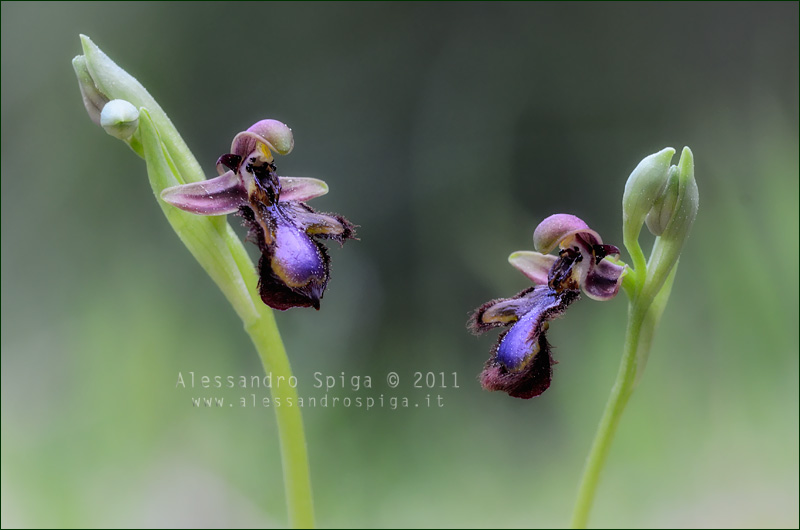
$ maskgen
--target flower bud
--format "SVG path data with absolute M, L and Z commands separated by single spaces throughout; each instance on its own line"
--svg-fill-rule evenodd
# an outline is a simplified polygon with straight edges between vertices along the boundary
M 656 236 L 662 235 L 674 212 L 678 199 L 679 183 L 677 166 L 674 165 L 669 168 L 666 186 L 659 198 L 656 201 L 645 219 L 646 224 L 651 233 Z
M 86 57 L 81 55 L 74 58 L 72 62 L 78 81 L 84 105 L 90 118 L 96 125 L 100 125 L 100 119 L 101 111 L 109 99 L 99 91 L 94 82 L 87 66 Z
M 664 223 L 663 231 L 656 240 L 647 266 L 648 272 L 642 296 L 654 297 L 658 294 L 679 258 L 683 247 L 697 214 L 699 202 L 698 190 L 694 174 L 693 154 L 688 147 L 684 147 L 680 160 L 674 172 L 676 176 L 677 187 L 674 206 L 670 208 L 664 207 L 663 213 L 669 213 L 669 218 L 665 223 L 660 219 L 658 228 Z M 672 192 L 667 191 L 665 201 L 670 200 Z M 672 176 L 671 174 L 670 186 L 672 186 Z
M 139 113 L 138 109 L 128 101 L 120 99 L 116 99 L 108 102 L 103 108 L 100 117 L 100 124 L 108 134 L 122 140 L 126 140 L 131 137 L 138 127 Z
M 676 151 L 672 148 L 666 148 L 643 159 L 631 173 L 626 183 L 623 198 L 623 229 L 626 241 L 631 240 L 636 240 L 646 217 L 656 201 L 661 195 L 667 181 L 669 164 Z
M 113 61 L 84 34 L 80 38 L 84 54 L 73 59 L 73 65 L 77 74 L 86 106 L 90 116 L 95 123 L 100 125 L 100 114 L 107 101 L 114 99 L 121 99 L 131 103 L 136 109 L 145 109 L 170 157 L 174 161 L 180 180 L 175 184 L 181 184 L 205 180 L 204 172 L 172 123 L 158 104 L 141 84 L 132 76 Z M 126 141 L 139 156 L 144 156 L 136 135 Z
M 676 172 L 677 190 L 675 194 L 675 204 L 669 209 L 670 217 L 661 235 L 662 239 L 668 239 L 680 245 L 684 242 L 696 217 L 699 204 L 699 195 L 694 173 L 693 153 L 688 147 L 684 147 Z

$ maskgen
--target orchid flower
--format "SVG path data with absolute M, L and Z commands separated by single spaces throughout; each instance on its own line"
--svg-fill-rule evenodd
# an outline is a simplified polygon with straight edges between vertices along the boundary
M 477 335 L 496 327 L 511 326 L 501 334 L 480 377 L 482 386 L 488 390 L 501 390 L 514 397 L 526 399 L 538 396 L 549 387 L 554 363 L 545 335 L 549 321 L 562 315 L 570 304 L 580 298 L 580 290 L 594 300 L 608 300 L 617 294 L 624 267 L 613 262 L 607 257 L 619 255 L 619 249 L 612 245 L 604 245 L 600 236 L 579 218 L 568 214 L 555 214 L 542 221 L 536 229 L 533 236 L 535 251 L 519 251 L 510 255 L 509 262 L 536 285 L 519 293 L 512 298 L 492 300 L 479 307 L 470 318 L 469 326 Z M 558 257 L 548 253 L 559 247 Z
M 230 153 L 221 156 L 217 162 L 218 178 L 166 188 L 161 194 L 163 200 L 183 210 L 200 215 L 239 214 L 249 228 L 249 238 L 257 244 L 262 254 L 259 263 L 259 293 L 264 303 L 277 310 L 311 306 L 318 310 L 330 275 L 329 255 L 319 239 L 333 239 L 341 244 L 354 237 L 354 225 L 339 215 L 317 213 L 304 202 L 329 192 L 325 181 L 311 178 L 277 177 L 272 151 L 287 155 L 293 148 L 292 130 L 279 121 L 267 119 L 258 122 L 234 138 Z

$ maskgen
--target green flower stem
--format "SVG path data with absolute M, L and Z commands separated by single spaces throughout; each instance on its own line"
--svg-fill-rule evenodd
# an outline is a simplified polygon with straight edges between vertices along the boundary
M 655 331 L 658 326 L 670 296 L 675 276 L 678 268 L 676 263 L 657 295 L 655 296 L 649 309 L 646 314 L 639 339 L 639 347 L 637 353 L 637 361 L 636 366 L 637 372 L 634 387 L 637 385 L 644 371 L 649 355 Z
M 290 524 L 293 528 L 310 528 L 314 526 L 314 513 L 306 443 L 300 407 L 274 407 L 278 426 L 285 488 Z M 246 328 L 261 358 L 265 371 L 272 373 L 274 378 L 285 377 L 284 382 L 293 374 L 273 316 L 270 311 Z M 297 402 L 297 393 L 295 388 L 287 384 L 281 384 L 271 387 L 271 395 L 274 401 L 279 399 L 281 403 Z
M 573 528 L 585 528 L 596 491 L 599 478 L 624 409 L 632 392 L 636 373 L 636 353 L 638 348 L 646 311 L 638 304 L 631 301 L 628 312 L 629 318 L 623 355 L 617 377 L 608 400 L 588 457 L 581 482 L 571 524 Z
M 623 241 L 626 248 L 631 256 L 631 266 L 623 279 L 623 286 L 631 299 L 632 298 L 629 287 L 630 285 L 640 286 L 643 282 L 647 269 L 645 256 L 638 241 L 640 230 L 633 233 L 623 232 Z
M 630 297 L 626 335 L 622 358 L 616 379 L 599 425 L 589 454 L 581 481 L 571 523 L 572 528 L 585 528 L 593 502 L 600 476 L 623 412 L 642 372 L 648 356 L 654 333 L 669 297 L 677 266 L 672 270 L 663 286 L 656 297 L 652 298 L 634 295 Z

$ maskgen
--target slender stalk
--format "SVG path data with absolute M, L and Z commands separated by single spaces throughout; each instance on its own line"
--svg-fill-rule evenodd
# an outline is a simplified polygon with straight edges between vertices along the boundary
M 630 300 L 628 314 L 628 323 L 623 355 L 617 377 L 608 400 L 594 439 L 584 470 L 571 523 L 573 528 L 585 528 L 595 495 L 600 475 L 624 409 L 640 378 L 648 358 L 653 336 L 670 296 L 677 269 L 677 263 L 669 273 L 661 289 L 655 297 L 645 297 L 631 284 L 627 289 Z
M 633 390 L 637 372 L 637 355 L 643 326 L 650 303 L 641 304 L 641 299 L 633 299 L 629 305 L 629 317 L 623 354 L 617 377 L 608 400 L 588 457 L 581 482 L 571 524 L 573 528 L 585 528 L 596 491 L 600 475 L 624 409 Z
M 646 259 L 638 241 L 640 230 L 633 234 L 623 233 L 623 241 L 631 256 L 632 260 L 631 264 L 632 266 L 628 271 L 627 277 L 628 283 L 638 287 L 642 285 L 647 269 Z M 629 299 L 635 298 L 629 294 Z M 625 284 L 622 285 L 626 288 Z
M 250 324 L 246 329 L 256 347 L 266 372 L 272 374 L 273 381 L 277 381 L 270 390 L 273 401 L 280 400 L 281 406 L 274 406 L 278 427 L 282 460 L 286 499 L 290 525 L 294 528 L 309 528 L 314 526 L 314 516 L 311 486 L 306 444 L 300 408 L 296 406 L 284 406 L 289 402 L 297 403 L 297 390 L 287 383 L 292 374 L 289 362 L 273 316 L 270 312 Z

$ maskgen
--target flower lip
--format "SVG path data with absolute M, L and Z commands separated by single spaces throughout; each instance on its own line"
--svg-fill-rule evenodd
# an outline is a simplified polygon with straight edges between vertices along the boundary
M 540 395 L 549 388 L 552 377 L 552 366 L 556 363 L 549 352 L 549 345 L 543 333 L 538 338 L 537 353 L 533 356 L 524 370 L 518 371 L 510 371 L 499 362 L 492 358 L 488 361 L 480 376 L 481 385 L 488 391 L 502 391 L 507 392 L 509 396 L 524 399 L 534 398 Z
M 276 276 L 272 272 L 271 266 L 264 262 L 270 259 L 262 255 L 258 265 L 259 277 L 259 282 L 258 286 L 260 297 L 265 304 L 274 309 L 284 311 L 296 307 L 312 307 L 316 310 L 320 310 L 320 302 L 325 289 L 325 284 L 316 282 L 311 283 L 303 289 L 291 289 Z
M 264 246 L 265 252 L 260 263 L 260 274 L 259 291 L 263 301 L 275 309 L 284 310 L 295 306 L 320 308 L 320 302 L 329 278 L 329 258 L 325 249 L 297 227 L 281 218 L 276 218 L 277 227 L 274 244 Z
M 512 298 L 493 300 L 476 309 L 467 325 L 476 335 L 497 327 L 510 327 L 500 335 L 480 376 L 482 386 L 489 391 L 503 391 L 514 397 L 527 399 L 538 396 L 550 386 L 553 361 L 545 335 L 550 321 L 562 315 L 569 305 L 580 297 L 579 291 L 570 289 L 556 291 L 546 286 L 539 286 L 522 291 Z
M 592 245 L 602 245 L 602 240 L 598 233 L 588 227 L 588 226 L 582 219 L 570 214 L 554 214 L 543 220 L 536 228 L 533 235 L 534 246 L 537 251 L 546 254 L 550 252 L 560 244 L 564 246 L 563 242 L 570 241 L 572 237 L 579 235 L 585 235 L 586 242 Z

